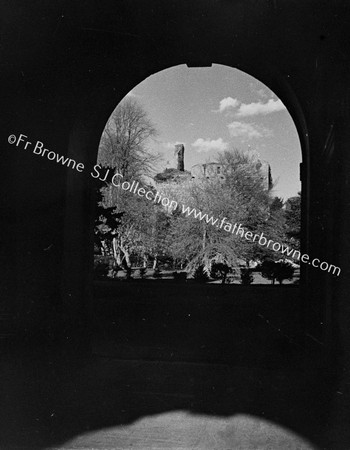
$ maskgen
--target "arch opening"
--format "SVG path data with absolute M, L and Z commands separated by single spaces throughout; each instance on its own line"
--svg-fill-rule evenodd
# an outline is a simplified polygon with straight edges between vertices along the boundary
M 286 267 L 280 267 L 286 278 L 300 269 L 294 260 L 276 255 L 287 242 L 287 234 L 274 235 L 265 254 L 255 245 L 255 254 L 246 247 L 240 250 L 243 256 L 233 249 L 227 250 L 227 240 L 220 240 L 216 232 L 231 232 L 230 238 L 243 239 L 232 232 L 234 224 L 240 231 L 243 227 L 239 219 L 245 216 L 236 212 L 236 220 L 231 220 L 215 207 L 220 198 L 216 187 L 235 182 L 235 176 L 227 169 L 233 165 L 232 154 L 248 167 L 252 178 L 259 172 L 262 183 L 255 182 L 255 189 L 266 192 L 249 192 L 256 204 L 263 197 L 276 226 L 285 226 L 288 215 L 297 227 L 300 223 L 299 167 L 301 154 L 297 131 L 285 105 L 266 85 L 236 69 L 214 65 L 215 75 L 208 74 L 211 69 L 190 69 L 184 66 L 179 66 L 154 74 L 131 90 L 113 112 L 102 135 L 94 173 L 100 195 L 96 217 L 95 236 L 99 242 L 94 248 L 95 281 L 103 290 L 102 283 L 117 281 L 119 297 L 131 298 L 142 284 L 147 301 L 156 300 L 180 289 L 191 292 L 190 297 L 203 298 L 203 287 L 214 290 L 219 283 L 230 281 L 234 285 L 275 283 L 276 265 L 290 265 L 290 273 Z M 132 131 L 120 123 L 128 114 L 141 120 L 138 131 L 143 130 L 145 139 L 136 143 L 125 162 L 125 144 L 131 140 Z M 288 234 L 289 244 L 297 256 L 300 249 L 300 229 L 294 229 L 294 237 Z M 189 207 L 207 216 L 196 221 L 197 231 L 191 235 L 194 218 L 188 218 Z M 260 246 L 265 232 L 261 226 L 254 234 L 252 222 L 246 227 Z M 173 325 L 164 317 L 155 315 L 152 320 L 163 320 L 167 329 L 179 323 L 178 311 L 173 311 Z M 271 180 L 276 172 L 284 175 L 289 181 L 284 180 L 277 192 Z M 148 306 L 144 304 L 134 318 L 142 328 Z M 296 287 L 293 292 L 295 297 L 294 314 L 299 314 L 299 291 Z M 199 306 L 194 302 L 188 311 L 189 304 L 185 305 L 188 319 Z M 201 190 L 205 193 L 200 204 L 193 203 L 193 197 Z M 129 306 L 117 320 L 118 328 L 128 314 Z M 215 76 L 217 81 L 212 97 L 208 92 Z M 155 137 L 158 123 L 166 131 Z M 241 86 L 232 94 L 234 78 Z M 175 209 L 177 214 L 188 216 L 174 220 Z M 267 263 L 263 266 L 265 259 L 272 260 L 273 267 Z M 199 117 L 197 125 L 189 117 Z M 160 339 L 169 339 L 169 334 L 165 333 Z M 114 227 L 110 227 L 110 218 L 115 220 Z M 127 333 L 123 336 L 130 340 L 134 339 Z M 232 186 L 224 194 L 233 193 Z M 294 168 L 290 177 L 290 165 Z M 204 282 L 200 286 L 195 280 Z M 153 151 L 149 152 L 150 142 Z

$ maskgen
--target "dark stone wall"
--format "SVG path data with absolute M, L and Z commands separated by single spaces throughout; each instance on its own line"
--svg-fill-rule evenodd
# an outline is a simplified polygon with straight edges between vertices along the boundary
M 185 149 L 183 144 L 176 144 L 175 147 L 174 155 L 176 162 L 176 166 L 177 170 L 182 171 L 184 171 L 184 153 Z

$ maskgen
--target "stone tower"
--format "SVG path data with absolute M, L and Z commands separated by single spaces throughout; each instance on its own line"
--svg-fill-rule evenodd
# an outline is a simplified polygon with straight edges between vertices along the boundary
M 177 170 L 182 171 L 184 171 L 184 145 L 182 144 L 175 144 L 174 157 Z

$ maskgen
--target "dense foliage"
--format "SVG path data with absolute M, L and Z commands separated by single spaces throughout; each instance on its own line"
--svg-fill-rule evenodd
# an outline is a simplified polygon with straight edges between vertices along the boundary
M 277 261 L 281 255 L 254 242 L 246 240 L 238 233 L 233 232 L 234 225 L 257 234 L 262 232 L 272 240 L 298 249 L 300 236 L 300 196 L 289 198 L 285 204 L 282 199 L 271 195 L 260 169 L 261 163 L 255 156 L 235 149 L 219 153 L 217 161 L 222 169 L 219 177 L 202 178 L 194 181 L 188 180 L 188 174 L 168 169 L 155 177 L 156 182 L 161 182 L 167 196 L 178 203 L 177 210 L 168 210 L 161 205 L 105 182 L 98 192 L 95 228 L 95 244 L 96 252 L 113 260 L 113 264 L 108 263 L 110 277 L 123 267 L 131 276 L 130 269 L 134 260 L 145 269 L 149 265 L 153 266 L 155 278 L 159 276 L 158 262 L 165 259 L 172 264 L 172 268 L 184 269 L 198 280 L 207 280 L 209 276 L 221 279 L 224 284 L 228 273 L 241 273 L 241 282 L 248 285 L 253 281 L 249 265 L 252 261 Z M 150 150 L 150 143 L 156 132 L 143 107 L 134 100 L 126 99 L 116 108 L 107 124 L 101 140 L 98 161 L 101 166 L 109 167 L 112 173 L 120 173 L 124 180 L 135 180 L 155 193 L 158 187 L 150 178 L 159 157 Z M 182 205 L 201 213 L 205 217 L 201 220 L 183 211 Z M 271 275 L 272 265 L 268 262 L 263 267 L 264 274 L 271 279 L 278 279 L 275 274 Z M 281 267 L 280 273 L 290 276 L 287 267 Z

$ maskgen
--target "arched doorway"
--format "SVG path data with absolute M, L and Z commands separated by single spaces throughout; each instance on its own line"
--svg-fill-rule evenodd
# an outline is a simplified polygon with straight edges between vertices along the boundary
M 348 142 L 348 51 L 344 31 L 344 21 L 347 11 L 339 4 L 315 9 L 313 4 L 280 4 L 276 2 L 220 4 L 202 1 L 195 4 L 155 2 L 155 9 L 141 6 L 135 11 L 133 2 L 121 10 L 114 5 L 82 11 L 78 8 L 59 19 L 55 32 L 41 14 L 28 15 L 35 21 L 31 24 L 24 18 L 10 22 L 8 44 L 20 41 L 30 53 L 34 48 L 28 32 L 41 30 L 37 35 L 41 57 L 32 64 L 24 52 L 7 47 L 19 63 L 6 65 L 4 78 L 5 102 L 4 117 L 10 133 L 30 129 L 30 135 L 66 152 L 70 137 L 70 156 L 80 155 L 88 167 L 94 164 L 99 139 L 108 116 L 124 95 L 147 76 L 172 66 L 186 62 L 190 66 L 208 66 L 215 61 L 251 73 L 271 87 L 291 112 L 298 129 L 303 151 L 303 182 L 304 240 L 305 250 L 346 268 L 349 247 L 348 232 Z M 45 280 L 49 295 L 57 288 L 62 268 L 64 272 L 63 295 L 65 302 L 62 312 L 73 330 L 81 320 L 80 340 L 86 342 L 89 328 L 84 322 L 91 295 L 91 219 L 90 176 L 88 170 L 86 175 L 69 173 L 67 203 L 64 241 L 61 233 L 62 215 L 58 210 L 48 223 L 45 219 L 28 230 L 26 214 L 21 209 L 25 202 L 16 207 L 16 235 L 35 237 L 33 246 L 21 247 L 31 251 L 16 253 L 14 266 L 20 271 L 23 265 L 33 265 L 33 255 L 40 264 L 41 279 L 31 277 L 33 289 L 23 282 L 20 287 L 28 300 L 36 302 L 38 293 L 46 306 L 49 298 L 42 288 Z M 308 290 L 303 290 L 310 308 L 304 318 L 315 318 L 317 344 L 324 345 L 324 330 L 332 332 L 333 325 L 338 328 L 340 344 L 333 338 L 333 348 L 339 356 L 340 347 L 348 348 L 348 277 L 330 280 L 331 276 L 317 269 L 311 274 Z M 26 181 L 34 181 L 23 161 L 38 174 L 37 165 L 30 163 L 30 152 L 18 165 L 18 152 L 11 152 L 9 159 L 18 170 L 18 175 L 10 185 L 35 199 L 39 218 L 46 218 L 40 212 L 62 187 L 61 172 L 48 167 L 37 180 L 37 189 L 27 190 Z M 344 408 L 321 406 L 324 411 L 337 442 L 342 440 L 340 431 L 345 422 Z M 346 370 L 338 370 L 343 380 L 334 390 L 334 404 L 339 405 L 347 397 Z M 306 406 L 298 419 L 308 425 L 311 415 L 305 389 L 296 388 L 304 398 Z M 45 13 L 45 18 L 52 17 L 51 25 L 57 22 L 56 9 Z M 19 298 L 16 273 L 12 291 Z M 45 246 L 42 237 L 31 232 L 35 229 L 46 235 Z M 6 204 L 16 203 L 16 197 L 10 194 Z M 8 230 L 12 233 L 13 221 L 9 213 Z M 349 367 L 346 350 L 341 362 Z M 312 398 L 324 398 L 324 388 Z M 260 411 L 266 411 L 265 406 L 272 403 L 269 396 Z M 65 248 L 62 264 L 61 246 L 64 242 Z M 19 26 L 21 30 L 19 41 L 15 35 Z M 30 201 L 25 211 L 32 215 Z M 51 229 L 56 232 L 52 247 Z M 319 379 L 317 371 L 310 384 Z M 276 419 L 275 411 L 270 411 L 270 418 Z M 8 248 L 12 252 L 10 238 Z
M 88 204 L 91 202 L 93 187 L 94 186 L 93 182 L 95 177 L 93 174 L 93 166 L 97 160 L 94 161 L 94 155 L 96 155 L 96 146 L 92 154 L 87 155 L 91 169 L 84 181 L 85 185 L 85 190 L 83 187 L 84 195 L 84 200 L 78 202 L 80 208 L 83 207 L 85 201 L 85 207 L 89 207 L 90 212 L 94 209 Z M 284 86 L 285 90 L 281 89 L 281 91 L 285 93 L 286 102 L 297 106 L 293 109 L 295 117 L 298 117 L 299 131 L 299 138 L 300 136 L 300 130 L 303 126 L 303 118 L 299 114 L 296 101 L 291 94 L 291 90 Z M 84 259 L 86 264 L 87 260 L 90 266 L 85 265 L 85 270 L 89 272 L 88 281 L 84 283 L 84 287 L 86 293 L 86 298 L 90 298 L 91 302 L 92 294 L 91 288 L 92 282 L 92 273 L 91 275 L 92 259 L 90 255 L 89 257 Z M 91 125 L 84 125 L 84 133 L 86 133 L 86 139 L 87 137 L 89 142 L 88 146 L 91 148 L 92 147 L 91 142 L 96 142 L 98 137 L 97 132 L 96 123 Z M 268 104 L 272 106 L 272 110 L 275 105 L 276 105 L 278 100 L 271 99 L 267 98 L 265 99 L 261 98 L 256 101 L 251 100 L 251 107 L 264 108 Z M 261 126 L 255 129 L 253 127 L 249 128 L 251 133 L 256 136 L 263 135 L 265 131 L 267 135 L 268 133 L 266 127 Z M 249 110 L 249 102 L 245 100 L 237 100 L 232 103 L 236 103 L 243 108 L 240 109 L 248 108 Z M 211 112 L 218 115 L 223 113 L 225 108 L 220 112 L 220 105 L 224 103 L 220 103 L 224 98 L 223 99 L 219 98 L 217 100 L 216 111 Z M 304 156 L 307 151 L 305 150 L 305 146 L 307 143 L 307 134 L 303 128 L 303 134 L 300 140 L 304 145 Z M 207 144 L 203 139 L 201 140 L 198 135 L 198 139 L 191 142 L 194 144 L 203 144 L 204 146 Z M 89 247 L 92 251 L 92 234 L 90 231 L 90 236 L 88 232 L 85 240 L 88 236 L 89 242 Z M 305 198 L 307 198 L 304 192 L 303 197 L 303 217 L 305 217 Z M 242 129 L 244 122 L 239 122 L 235 119 L 235 126 L 239 125 Z M 77 214 L 77 202 L 74 207 L 74 214 Z M 92 228 L 93 220 L 90 215 L 89 222 Z M 240 136 L 242 132 L 241 130 L 239 133 L 233 133 L 233 135 Z M 100 127 L 102 122 L 102 121 L 99 116 L 98 121 Z M 75 150 L 78 148 L 77 141 L 74 145 Z M 233 119 L 231 115 L 231 120 L 226 120 L 230 124 L 234 118 Z M 96 96 L 93 96 L 93 102 L 97 100 Z M 229 103 L 235 100 L 231 97 L 229 100 Z M 69 270 L 70 274 L 74 273 L 74 270 Z M 303 240 L 303 246 L 305 246 L 306 240 Z M 302 276 L 305 280 L 305 276 L 302 270 Z M 90 134 L 93 130 L 93 140 L 91 140 L 92 133 Z M 221 140 L 222 141 L 217 140 L 216 142 L 225 143 Z M 103 107 L 107 105 L 102 101 Z M 248 146 L 250 141 L 244 143 Z M 84 155 L 80 155 L 80 159 L 82 159 Z M 257 91 L 259 86 L 264 86 L 260 84 L 256 89 Z M 260 83 L 256 79 L 255 80 L 256 83 Z M 268 114 L 264 110 L 263 114 Z M 308 228 L 304 226 L 304 231 Z M 254 80 L 254 78 L 250 78 L 250 80 Z M 86 244 L 82 247 L 86 248 Z M 199 69 L 191 69 L 194 70 L 201 70 Z M 213 109 L 215 106 L 213 103 Z M 85 222 L 85 228 L 87 225 Z M 77 230 L 76 226 L 74 230 Z M 229 112 L 230 107 L 227 111 Z M 88 120 L 91 121 L 90 117 Z M 285 108 L 283 104 L 283 108 L 280 109 Z M 81 306 L 85 308 L 82 304 Z M 195 145 L 192 147 L 195 148 Z M 71 220 L 68 221 L 71 223 Z M 81 233 L 81 230 L 78 231 Z M 72 292 L 70 296 L 71 298 Z

